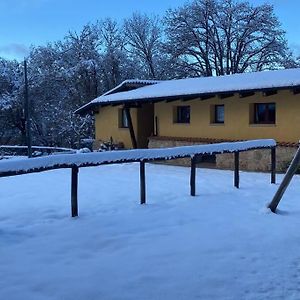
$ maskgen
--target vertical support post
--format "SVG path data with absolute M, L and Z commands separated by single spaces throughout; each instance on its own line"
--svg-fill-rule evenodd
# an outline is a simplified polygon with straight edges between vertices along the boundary
M 73 166 L 71 172 L 71 213 L 72 217 L 77 217 L 78 215 L 78 175 L 79 169 L 77 166 Z
M 156 115 L 155 117 L 154 132 L 154 136 L 158 136 L 158 118 Z
M 272 147 L 271 150 L 271 184 L 275 184 L 276 182 L 276 147 Z
M 278 205 L 282 198 L 294 175 L 295 175 L 300 164 L 300 145 L 287 171 L 277 191 L 268 207 L 269 207 L 271 211 L 275 213 Z
M 130 132 L 131 142 L 132 140 L 132 145 L 134 149 L 137 149 L 137 143 L 135 135 L 133 126 L 132 121 L 130 110 L 130 108 L 128 107 L 124 107 L 124 109 L 128 123 L 128 127 Z
M 24 106 L 26 126 L 26 141 L 28 152 L 28 157 L 31 158 L 32 156 L 32 146 L 31 127 L 31 106 L 28 94 L 28 86 L 27 67 L 27 62 L 28 61 L 24 60 L 24 87 L 25 85 L 24 95 L 25 101 Z
M 234 186 L 237 188 L 239 188 L 239 152 L 234 152 Z
M 140 204 L 145 204 L 146 202 L 146 191 L 145 174 L 145 163 L 144 161 L 140 161 Z
M 196 181 L 195 183 L 196 179 L 196 156 L 195 156 L 191 158 L 191 165 L 190 182 L 190 192 L 191 196 L 195 196 L 196 194 Z

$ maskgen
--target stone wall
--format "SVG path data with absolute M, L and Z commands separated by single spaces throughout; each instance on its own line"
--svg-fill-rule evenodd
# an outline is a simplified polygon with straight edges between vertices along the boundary
M 253 150 L 240 153 L 240 169 L 250 171 L 264 171 L 262 172 L 270 171 L 271 161 L 271 149 L 260 149 L 258 150 Z M 276 168 L 278 172 L 285 172 L 296 152 L 297 148 L 295 147 L 291 147 L 277 146 L 276 151 Z M 153 138 L 149 138 L 148 148 L 161 148 L 181 146 L 200 144 L 205 144 L 203 143 L 193 142 L 187 141 L 165 140 Z M 222 169 L 234 169 L 234 155 L 230 153 L 228 154 L 222 154 L 216 155 L 216 167 Z M 173 160 L 167 163 L 176 165 L 189 166 L 190 164 L 190 158 L 185 158 L 183 159 L 179 159 Z

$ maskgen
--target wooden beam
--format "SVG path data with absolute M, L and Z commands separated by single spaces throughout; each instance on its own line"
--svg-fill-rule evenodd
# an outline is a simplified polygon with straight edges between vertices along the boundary
M 268 91 L 265 91 L 263 92 L 263 96 L 267 97 L 270 96 L 277 94 L 277 90 L 272 90 Z
M 154 121 L 154 136 L 158 136 L 158 118 L 159 117 L 155 116 Z
M 130 108 L 126 106 L 127 107 L 124 107 L 125 112 L 128 123 L 128 126 L 130 133 L 131 140 L 133 149 L 137 149 L 137 143 L 135 135 L 133 126 L 132 121 L 130 110 Z
M 166 99 L 165 102 L 166 103 L 174 102 L 182 100 L 178 98 L 169 98 L 171 99 Z
M 196 163 L 197 157 L 195 156 L 191 158 L 191 165 L 190 182 L 190 192 L 191 196 L 195 196 L 196 194 Z
M 239 95 L 240 98 L 244 98 L 254 96 L 255 94 L 255 92 L 240 92 Z
M 239 188 L 239 152 L 234 152 L 234 186 L 237 188 Z
M 294 95 L 300 94 L 300 88 L 295 88 L 297 89 L 293 89 L 292 91 Z
M 201 97 L 196 98 L 198 97 L 189 97 L 191 98 L 188 97 L 186 98 L 181 98 L 181 100 L 180 98 L 181 102 L 193 101 L 198 99 Z
M 200 99 L 203 100 L 207 100 L 215 97 L 217 95 L 213 94 L 209 94 L 211 95 L 204 95 L 200 96 Z
M 223 93 L 225 94 L 220 94 L 217 96 L 221 99 L 230 98 L 228 97 L 233 97 L 234 95 L 234 93 L 227 93 L 229 94 Z
M 277 148 L 273 147 L 271 149 L 271 183 L 274 184 L 276 183 L 276 149 Z
M 268 207 L 269 207 L 271 211 L 275 213 L 278 205 L 282 198 L 285 192 L 293 177 L 297 171 L 300 163 L 300 149 L 299 147 L 286 173 L 277 191 Z
M 71 213 L 72 217 L 77 217 L 78 215 L 78 175 L 79 169 L 77 166 L 73 166 L 71 170 Z
M 144 161 L 140 161 L 140 204 L 145 204 L 146 202 L 146 190 L 145 173 L 145 163 Z

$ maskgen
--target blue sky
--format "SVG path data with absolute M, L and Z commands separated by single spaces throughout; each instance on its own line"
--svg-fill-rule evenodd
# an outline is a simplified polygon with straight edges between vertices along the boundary
M 158 14 L 162 15 L 167 8 L 174 8 L 185 3 L 185 0 L 150 0 L 89 0 L 0 0 L 0 56 L 20 59 L 25 55 L 28 48 L 31 44 L 38 45 L 43 45 L 50 41 L 61 40 L 69 30 L 80 30 L 84 24 L 100 19 L 108 17 L 119 19 L 130 16 L 135 11 Z M 267 2 L 274 5 L 275 11 L 287 33 L 287 37 L 291 47 L 300 55 L 300 37 L 299 33 L 300 23 L 299 10 L 300 12 L 300 0 L 248 0 L 254 4 L 261 4 Z

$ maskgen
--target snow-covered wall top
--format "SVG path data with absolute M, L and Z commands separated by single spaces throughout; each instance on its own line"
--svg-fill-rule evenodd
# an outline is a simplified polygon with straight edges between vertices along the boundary
M 174 80 L 162 81 L 155 84 L 146 86 L 130 91 L 122 92 L 101 96 L 93 100 L 88 104 L 107 103 L 120 101 L 141 100 L 177 96 L 196 95 L 227 92 L 234 92 L 276 88 L 293 87 L 300 86 L 300 68 L 295 69 L 290 69 L 271 71 L 267 71 L 229 75 L 214 77 L 204 77 Z
M 226 152 L 245 151 L 260 148 L 268 148 L 276 146 L 276 142 L 271 139 L 265 139 L 261 140 L 253 140 L 241 142 L 222 143 L 203 145 L 186 146 L 170 148 L 142 149 L 102 152 L 98 153 L 74 154 L 68 154 L 42 157 L 12 161 L 0 161 L 0 177 L 2 176 L 17 175 L 15 173 L 21 174 L 59 168 L 65 168 L 75 166 L 81 167 L 90 166 L 94 166 L 103 164 L 116 163 L 139 161 L 143 160 L 147 161 L 163 159 L 171 159 L 187 157 L 192 157 L 198 154 L 218 154 Z

